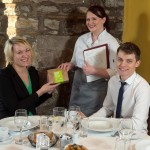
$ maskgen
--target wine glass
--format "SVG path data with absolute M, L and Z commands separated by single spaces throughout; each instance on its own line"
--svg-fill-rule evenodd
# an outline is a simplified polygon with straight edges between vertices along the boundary
M 76 130 L 79 128 L 80 124 L 80 118 L 81 120 L 80 113 L 80 107 L 78 106 L 71 106 L 69 107 L 68 116 L 68 120 L 71 124 L 72 122 L 74 133 L 75 131 Z
M 22 138 L 22 132 L 23 128 L 25 128 L 28 122 L 27 110 L 23 109 L 19 109 L 15 111 L 15 113 L 14 122 L 17 128 L 19 128 L 20 132 L 20 135 L 19 140 L 16 140 L 15 143 L 21 145 L 25 143 L 25 142 Z
M 131 140 L 133 133 L 133 124 L 131 119 L 121 119 L 120 124 L 120 130 L 119 135 L 121 140 L 122 139 L 124 142 L 124 150 L 129 149 L 131 145 Z M 126 126 L 128 123 L 128 127 Z
M 120 134 L 121 138 L 125 140 L 126 141 L 131 139 L 133 133 L 133 129 L 132 120 L 130 119 L 121 119 L 120 124 Z M 126 127 L 126 124 L 130 125 L 129 124 L 131 125 L 128 127 Z

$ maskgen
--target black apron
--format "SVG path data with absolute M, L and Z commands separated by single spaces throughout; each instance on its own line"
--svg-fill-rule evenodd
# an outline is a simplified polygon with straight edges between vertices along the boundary
M 87 82 L 86 77 L 86 76 L 82 70 L 83 69 L 78 68 L 75 72 L 74 80 L 73 83 L 72 88 L 70 101 L 69 106 L 80 106 L 81 110 L 86 116 L 90 116 L 91 115 L 97 111 L 102 107 L 104 99 L 106 95 L 107 91 L 107 87 L 108 81 L 107 82 L 104 78 L 91 82 Z

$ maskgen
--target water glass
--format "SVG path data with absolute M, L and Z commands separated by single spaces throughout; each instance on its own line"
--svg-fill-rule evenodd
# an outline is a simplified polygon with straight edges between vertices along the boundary
M 53 116 L 55 117 L 59 116 L 63 116 L 64 118 L 66 109 L 63 107 L 54 107 L 53 110 Z
M 125 140 L 126 141 L 130 140 L 132 136 L 133 132 L 133 128 L 132 121 L 131 119 L 121 119 L 120 124 L 120 131 L 119 131 L 121 138 Z M 127 123 L 128 125 L 131 124 L 129 129 L 128 127 L 127 129 L 126 125 Z
M 89 122 L 89 118 L 83 118 L 81 121 L 80 133 L 80 137 L 87 137 L 88 135 Z
M 119 139 L 123 141 L 124 141 L 124 149 L 122 150 L 130 150 L 131 148 L 131 140 L 133 133 L 133 127 L 132 120 L 130 119 L 122 119 L 120 120 L 120 124 Z M 127 126 L 128 124 L 128 128 Z
M 66 120 L 65 116 L 66 110 L 64 107 L 56 107 L 54 108 L 53 109 L 53 118 L 52 131 L 57 134 L 59 135 L 66 132 Z
M 28 122 L 27 110 L 23 109 L 17 109 L 15 112 L 14 122 L 17 127 L 18 129 L 19 127 L 20 132 L 20 136 L 18 141 L 17 139 L 15 143 L 21 145 L 27 142 L 23 140 L 22 137 L 22 132 L 23 128 L 25 128 Z
M 68 116 L 68 121 L 71 125 L 72 123 L 72 125 L 74 132 L 78 129 L 79 129 L 81 117 L 80 116 L 80 107 L 78 106 L 71 106 L 69 107 Z
M 47 116 L 41 116 L 40 119 L 40 132 L 49 132 L 49 125 Z

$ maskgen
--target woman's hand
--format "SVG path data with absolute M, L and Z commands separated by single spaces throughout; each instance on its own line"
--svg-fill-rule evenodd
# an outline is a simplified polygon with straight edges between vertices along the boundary
M 88 63 L 85 61 L 85 64 L 82 69 L 83 69 L 83 71 L 86 75 L 90 75 L 93 74 L 94 75 L 96 71 L 96 69 Z
M 65 62 L 67 63 L 62 63 L 62 64 L 58 66 L 58 68 L 63 69 L 67 71 L 68 71 L 74 67 L 75 65 L 74 64 L 70 62 Z
M 83 72 L 87 75 L 94 75 L 104 78 L 109 79 L 110 77 L 107 71 L 105 70 L 107 69 L 100 68 L 96 68 L 92 66 L 88 63 L 85 61 L 85 64 L 82 69 L 83 69 Z
M 35 93 L 37 93 L 39 97 L 44 94 L 47 93 L 51 94 L 56 88 L 57 87 L 61 84 L 53 84 L 50 82 L 49 82 L 45 84 Z

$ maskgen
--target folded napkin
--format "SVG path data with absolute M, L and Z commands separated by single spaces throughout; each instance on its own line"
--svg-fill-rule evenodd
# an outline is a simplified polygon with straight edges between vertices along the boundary
M 85 138 L 79 138 L 79 144 L 83 145 L 89 150 L 114 150 L 115 146 L 115 138 L 109 137 L 102 137 L 98 138 L 92 137 L 89 137 Z

